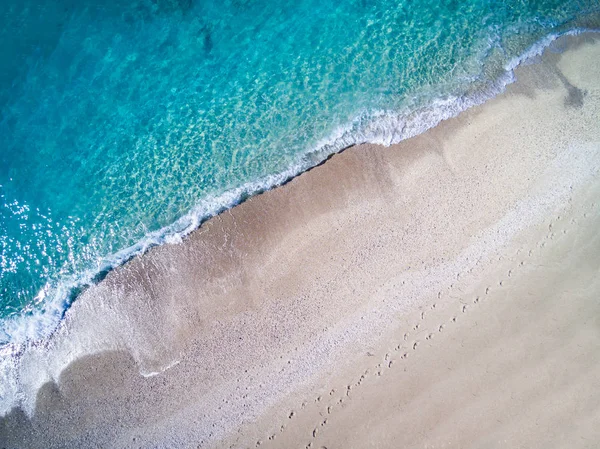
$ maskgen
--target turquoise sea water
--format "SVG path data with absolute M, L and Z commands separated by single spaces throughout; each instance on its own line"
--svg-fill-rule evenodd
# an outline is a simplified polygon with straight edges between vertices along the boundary
M 0 343 L 19 343 L 44 336 L 52 330 L 78 291 L 147 246 L 179 239 L 207 217 L 257 191 L 279 183 L 351 144 L 366 141 L 390 143 L 417 133 L 498 91 L 506 80 L 507 64 L 545 36 L 585 25 L 586 17 L 600 11 L 598 0 L 468 1 L 378 0 L 303 0 L 270 2 L 263 0 L 130 0 L 80 1 L 2 0 L 0 12 Z

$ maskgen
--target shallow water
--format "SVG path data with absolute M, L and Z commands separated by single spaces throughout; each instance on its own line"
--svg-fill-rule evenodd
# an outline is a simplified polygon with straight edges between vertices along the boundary
M 297 0 L 293 2 L 160 0 L 55 2 L 5 0 L 0 6 L 0 41 L 2 68 L 0 72 L 0 312 L 0 344 L 42 337 L 53 328 L 80 287 L 98 279 L 100 274 L 150 245 L 172 240 L 197 226 L 202 219 L 241 200 L 246 195 L 282 181 L 352 143 L 371 141 L 389 143 L 416 133 L 468 105 L 464 98 L 483 98 L 491 92 L 511 60 L 544 36 L 578 26 L 582 17 L 599 9 L 597 0 L 505 2 L 469 1 L 369 1 Z

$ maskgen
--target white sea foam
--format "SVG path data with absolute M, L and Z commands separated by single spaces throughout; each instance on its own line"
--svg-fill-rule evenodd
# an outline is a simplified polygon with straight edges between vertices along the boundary
M 96 270 L 90 270 L 52 290 L 44 288 L 44 310 L 32 310 L 26 315 L 21 315 L 4 321 L 0 329 L 0 341 L 5 343 L 0 349 L 0 413 L 6 413 L 12 405 L 21 402 L 16 373 L 21 353 L 34 347 L 46 346 L 49 338 L 61 325 L 65 311 L 69 306 L 69 295 L 73 289 L 91 285 L 98 274 L 114 269 L 132 258 L 145 252 L 151 247 L 163 244 L 179 244 L 188 235 L 200 226 L 203 221 L 232 207 L 249 197 L 278 186 L 322 162 L 330 156 L 353 145 L 370 143 L 388 146 L 420 134 L 435 126 L 444 120 L 454 117 L 469 108 L 478 105 L 503 92 L 506 86 L 514 81 L 514 69 L 524 62 L 540 54 L 561 35 L 574 35 L 593 30 L 574 29 L 564 33 L 551 34 L 539 41 L 522 54 L 510 60 L 505 66 L 505 72 L 484 91 L 460 96 L 449 96 L 435 100 L 427 107 L 411 111 L 365 111 L 348 124 L 335 130 L 331 135 L 317 143 L 313 149 L 302 156 L 285 171 L 258 179 L 219 195 L 202 199 L 191 211 L 169 226 L 148 234 L 141 241 L 98 262 Z
M 143 372 L 139 373 L 144 377 L 153 377 L 177 365 L 182 361 L 180 360 L 176 360 L 162 367 L 157 371 L 153 371 Z
M 511 72 L 518 66 L 531 60 L 536 57 L 541 56 L 545 49 L 546 49 L 557 39 L 562 36 L 573 36 L 578 35 L 584 32 L 597 32 L 599 31 L 576 28 L 562 33 L 553 33 L 546 36 L 532 45 L 523 53 L 511 59 L 504 67 L 507 72 Z

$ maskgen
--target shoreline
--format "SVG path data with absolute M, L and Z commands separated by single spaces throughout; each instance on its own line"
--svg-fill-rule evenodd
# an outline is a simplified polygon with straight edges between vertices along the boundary
M 50 311 L 42 313 L 35 309 L 30 316 L 18 315 L 4 322 L 1 331 L 13 339 L 18 335 L 19 342 L 5 342 L 0 344 L 0 358 L 18 354 L 28 347 L 42 345 L 61 327 L 66 313 L 85 290 L 101 282 L 109 273 L 158 246 L 181 243 L 192 233 L 198 230 L 203 224 L 254 197 L 287 184 L 299 176 L 325 163 L 332 157 L 356 146 L 363 145 L 381 145 L 388 147 L 426 132 L 442 122 L 455 117 L 500 95 L 514 82 L 514 70 L 520 65 L 539 57 L 553 42 L 563 37 L 600 33 L 598 29 L 575 27 L 561 32 L 553 32 L 538 40 L 522 53 L 510 59 L 505 65 L 503 74 L 496 79 L 489 81 L 485 92 L 472 93 L 434 101 L 432 104 L 409 113 L 394 114 L 396 126 L 381 132 L 390 136 L 356 142 L 356 130 L 352 130 L 353 124 L 362 118 L 358 116 L 344 128 L 333 132 L 329 137 L 320 141 L 314 149 L 304 154 L 289 168 L 279 173 L 269 175 L 216 196 L 203 199 L 199 205 L 170 225 L 152 232 L 133 245 L 103 259 L 97 271 L 87 270 L 77 280 L 59 284 L 58 291 L 50 290 L 55 297 L 46 306 Z M 415 131 L 411 127 L 405 135 L 406 126 L 411 122 L 418 127 Z M 404 125 L 398 135 L 399 121 Z M 48 291 L 44 290 L 43 295 L 47 295 Z M 431 119 L 432 112 L 435 117 Z
M 158 441 L 187 444 L 200 439 L 216 444 L 236 429 L 244 429 L 244 446 L 255 436 L 253 428 L 270 407 L 297 396 L 295 392 L 337 375 L 366 353 L 389 330 L 439 294 L 441 311 L 452 301 L 440 288 L 458 273 L 482 274 L 513 239 L 535 226 L 567 198 L 597 178 L 597 151 L 586 147 L 570 153 L 551 137 L 598 142 L 597 130 L 553 130 L 540 123 L 532 136 L 510 136 L 489 118 L 511 123 L 512 107 L 534 107 L 564 104 L 565 111 L 552 109 L 536 112 L 538 118 L 550 113 L 573 124 L 590 107 L 597 107 L 594 91 L 561 81 L 575 74 L 556 68 L 561 59 L 599 46 L 596 36 L 561 38 L 568 49 L 561 55 L 546 52 L 538 64 L 517 68 L 519 79 L 502 94 L 447 121 L 414 138 L 388 148 L 362 145 L 332 156 L 327 163 L 294 178 L 280 188 L 269 190 L 211 219 L 179 245 L 158 246 L 108 274 L 105 280 L 87 290 L 68 312 L 64 325 L 70 335 L 57 334 L 46 348 L 25 353 L 19 367 L 25 411 L 14 410 L 0 423 L 0 435 L 11 438 L 35 428 L 49 445 L 83 444 L 99 437 L 109 445 L 142 446 Z M 138 406 L 136 413 L 126 407 L 101 417 L 111 386 Z M 95 423 L 83 436 L 66 418 L 74 414 Z M 130 423 L 127 428 L 103 435 L 111 421 L 122 419 Z M 189 415 L 195 417 L 201 428 L 192 427 Z M 140 378 L 138 373 L 163 374 Z M 518 141 L 525 149 L 509 147 Z M 91 369 L 101 377 L 88 378 Z M 484 185 L 488 176 L 496 185 Z M 127 396 L 122 383 L 134 394 Z M 26 415 L 34 410 L 34 422 Z M 150 399 L 139 396 L 152 391 Z M 89 409 L 94 402 L 101 411 Z

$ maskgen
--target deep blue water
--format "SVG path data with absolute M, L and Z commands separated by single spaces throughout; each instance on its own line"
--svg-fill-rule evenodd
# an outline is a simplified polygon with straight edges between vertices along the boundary
M 3 0 L 0 4 L 0 298 L 0 342 L 18 342 L 42 336 L 53 327 L 80 287 L 149 244 L 160 243 L 195 228 L 200 220 L 261 188 L 266 188 L 320 161 L 327 154 L 355 142 L 371 141 L 389 143 L 418 132 L 464 107 L 472 99 L 486 96 L 505 73 L 506 64 L 544 36 L 579 26 L 583 17 L 599 10 L 598 0 L 470 1 L 379 0 L 207 1 L 184 0 L 80 1 Z

